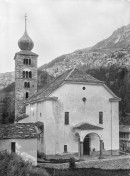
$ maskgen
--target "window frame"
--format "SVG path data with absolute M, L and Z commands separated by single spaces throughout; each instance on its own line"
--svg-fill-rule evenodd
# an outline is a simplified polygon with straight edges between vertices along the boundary
M 64 117 L 64 123 L 65 125 L 69 125 L 69 112 L 65 112 Z
M 64 153 L 68 153 L 67 146 L 68 145 L 64 145 Z
M 16 151 L 16 142 L 11 142 L 11 153 L 15 153 Z
M 103 124 L 103 112 L 101 110 L 99 113 L 99 124 Z

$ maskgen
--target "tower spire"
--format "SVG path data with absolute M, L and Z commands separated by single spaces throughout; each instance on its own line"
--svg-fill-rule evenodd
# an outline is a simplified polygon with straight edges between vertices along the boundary
M 27 14 L 26 12 L 24 18 L 25 16 L 25 32 L 27 29 Z
M 29 36 L 27 32 L 27 15 L 26 12 L 24 16 L 25 20 L 25 28 L 24 35 L 19 39 L 18 44 L 19 48 L 22 50 L 26 50 L 31 51 L 33 48 L 34 44 L 32 40 Z

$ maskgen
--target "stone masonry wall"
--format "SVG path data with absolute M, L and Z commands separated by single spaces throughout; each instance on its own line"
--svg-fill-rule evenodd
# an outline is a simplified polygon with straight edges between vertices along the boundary
M 106 159 L 89 160 L 84 161 L 76 162 L 76 168 L 97 168 L 109 170 L 110 168 L 110 170 L 121 169 L 130 169 L 130 156 L 118 156 L 114 157 L 113 155 L 113 157 Z M 49 168 L 61 169 L 65 169 L 69 168 L 69 163 L 60 164 L 44 163 L 39 163 L 38 165 L 42 167 Z
M 28 92 L 29 97 L 33 95 L 36 91 L 37 93 L 37 55 L 20 55 L 18 53 L 15 59 L 15 118 L 18 118 L 16 117 L 25 111 L 23 102 L 25 102 L 27 100 L 25 94 L 26 96 L 26 92 Z M 32 73 L 32 78 L 23 78 L 23 71 L 31 71 Z M 28 65 L 24 64 L 23 59 L 31 59 L 31 65 Z M 24 86 L 24 82 L 30 82 L 30 88 L 25 88 Z

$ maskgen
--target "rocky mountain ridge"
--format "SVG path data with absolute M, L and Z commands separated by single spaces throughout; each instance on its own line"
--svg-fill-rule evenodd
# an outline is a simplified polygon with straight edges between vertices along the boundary
M 130 64 L 130 24 L 126 26 L 124 26 L 114 31 L 111 36 L 106 39 L 99 42 L 95 45 L 93 47 L 77 50 L 72 53 L 63 55 L 56 58 L 50 62 L 39 67 L 39 70 L 43 71 L 43 70 L 48 72 L 51 75 L 56 77 L 58 75 L 71 68 L 73 68 L 77 66 L 80 67 L 84 66 L 89 69 L 93 69 L 101 67 L 108 67 L 114 64 L 118 66 L 127 66 L 127 68 Z M 14 72 L 8 72 L 6 73 L 0 73 L 0 89 L 4 88 L 5 87 L 9 84 L 13 82 L 14 82 Z

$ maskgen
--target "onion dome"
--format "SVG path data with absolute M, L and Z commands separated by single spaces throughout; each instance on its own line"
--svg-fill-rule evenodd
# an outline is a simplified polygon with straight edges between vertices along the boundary
M 33 41 L 32 40 L 28 35 L 27 31 L 25 29 L 24 35 L 19 39 L 18 44 L 19 48 L 22 50 L 26 50 L 31 51 L 33 49 L 34 45 Z
M 25 13 L 25 31 L 22 37 L 19 39 L 18 44 L 18 45 L 21 50 L 25 50 L 30 51 L 33 49 L 34 45 L 33 41 L 32 40 L 29 36 L 26 29 L 26 23 L 27 17 Z

